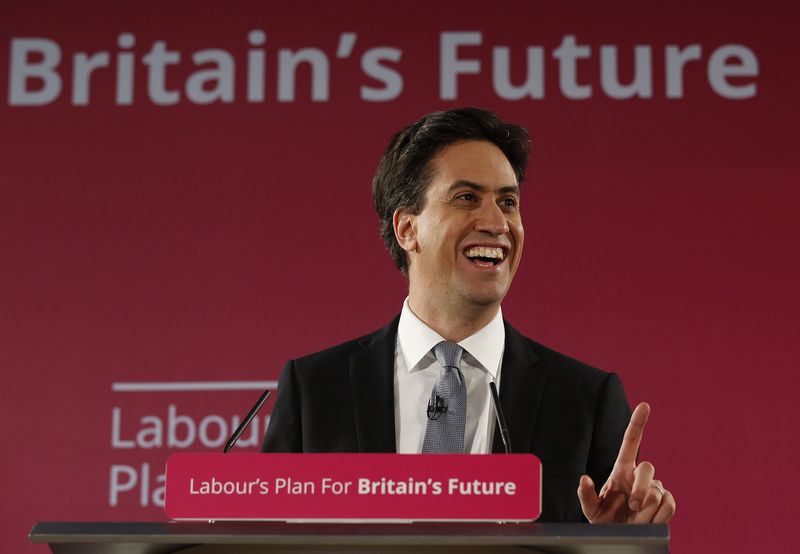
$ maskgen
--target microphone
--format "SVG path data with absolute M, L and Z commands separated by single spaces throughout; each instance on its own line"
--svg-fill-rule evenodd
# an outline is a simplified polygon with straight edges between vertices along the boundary
M 430 420 L 435 420 L 439 418 L 442 413 L 447 413 L 448 407 L 444 399 L 438 395 L 432 394 L 429 399 L 426 411 L 427 418 Z
M 495 382 L 492 379 L 489 383 L 498 426 L 500 431 L 506 455 L 511 453 L 510 438 L 506 424 Z
M 263 406 L 269 396 L 271 391 L 267 389 L 261 395 L 255 404 L 240 424 L 227 441 L 223 449 L 223 453 L 228 453 L 238 440 L 246 428 L 254 418 L 258 412 Z

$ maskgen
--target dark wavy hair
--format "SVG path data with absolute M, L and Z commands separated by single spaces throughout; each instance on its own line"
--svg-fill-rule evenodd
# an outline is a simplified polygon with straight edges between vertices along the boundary
M 408 265 L 405 251 L 399 245 L 394 234 L 393 215 L 398 208 L 404 208 L 413 214 L 419 214 L 424 207 L 425 192 L 434 172 L 430 162 L 445 146 L 466 141 L 487 141 L 496 145 L 504 154 L 510 163 L 519 184 L 524 178 L 530 147 L 530 138 L 527 130 L 520 126 L 502 121 L 493 112 L 472 107 L 430 113 L 393 136 L 380 162 L 373 180 L 372 198 L 380 220 L 380 232 L 385 244 L 397 267 L 404 275 L 408 276 Z

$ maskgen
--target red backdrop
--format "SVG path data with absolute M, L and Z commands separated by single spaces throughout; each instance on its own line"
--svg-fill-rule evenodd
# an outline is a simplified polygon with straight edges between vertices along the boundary
M 85 2 L 67 5 L 6 1 L 0 9 L 0 345 L 3 487 L 0 550 L 43 553 L 45 547 L 26 545 L 26 533 L 37 520 L 159 520 L 163 463 L 170 452 L 215 449 L 232 424 L 255 400 L 258 388 L 275 380 L 285 360 L 378 328 L 400 309 L 405 287 L 378 238 L 369 192 L 372 173 L 391 133 L 430 110 L 466 105 L 484 106 L 532 130 L 534 150 L 522 204 L 527 241 L 523 262 L 503 311 L 524 333 L 582 360 L 621 374 L 631 401 L 647 400 L 654 406 L 642 450 L 679 501 L 672 529 L 675 552 L 743 552 L 777 550 L 789 544 L 798 416 L 796 373 L 800 265 L 795 214 L 799 200 L 796 19 L 791 2 L 627 3 L 459 2 L 448 1 L 382 6 L 374 2 L 333 3 L 195 2 Z M 236 382 L 247 390 L 125 391 L 128 383 Z M 510 58 L 510 85 L 522 87 L 514 99 L 502 61 Z M 292 55 L 316 61 L 301 63 L 292 71 Z

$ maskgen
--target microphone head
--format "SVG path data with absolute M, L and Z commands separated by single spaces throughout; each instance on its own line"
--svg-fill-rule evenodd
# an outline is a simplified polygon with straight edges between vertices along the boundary
M 448 409 L 444 399 L 437 395 L 432 396 L 429 400 L 426 411 L 427 418 L 431 420 L 436 420 L 442 413 L 447 413 Z

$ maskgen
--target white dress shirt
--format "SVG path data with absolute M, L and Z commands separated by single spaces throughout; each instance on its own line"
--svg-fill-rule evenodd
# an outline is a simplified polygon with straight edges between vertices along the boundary
M 426 411 L 432 388 L 442 370 L 431 349 L 444 339 L 429 327 L 413 313 L 406 297 L 399 321 L 395 354 L 394 393 L 396 437 L 396 448 L 398 453 L 421 453 L 428 421 Z M 500 371 L 504 349 L 505 333 L 501 309 L 496 316 L 483 328 L 458 343 L 464 350 L 460 367 L 465 379 L 467 391 L 467 416 L 464 445 L 466 453 L 491 453 L 495 423 L 494 408 L 488 383 L 493 379 L 499 388 Z

